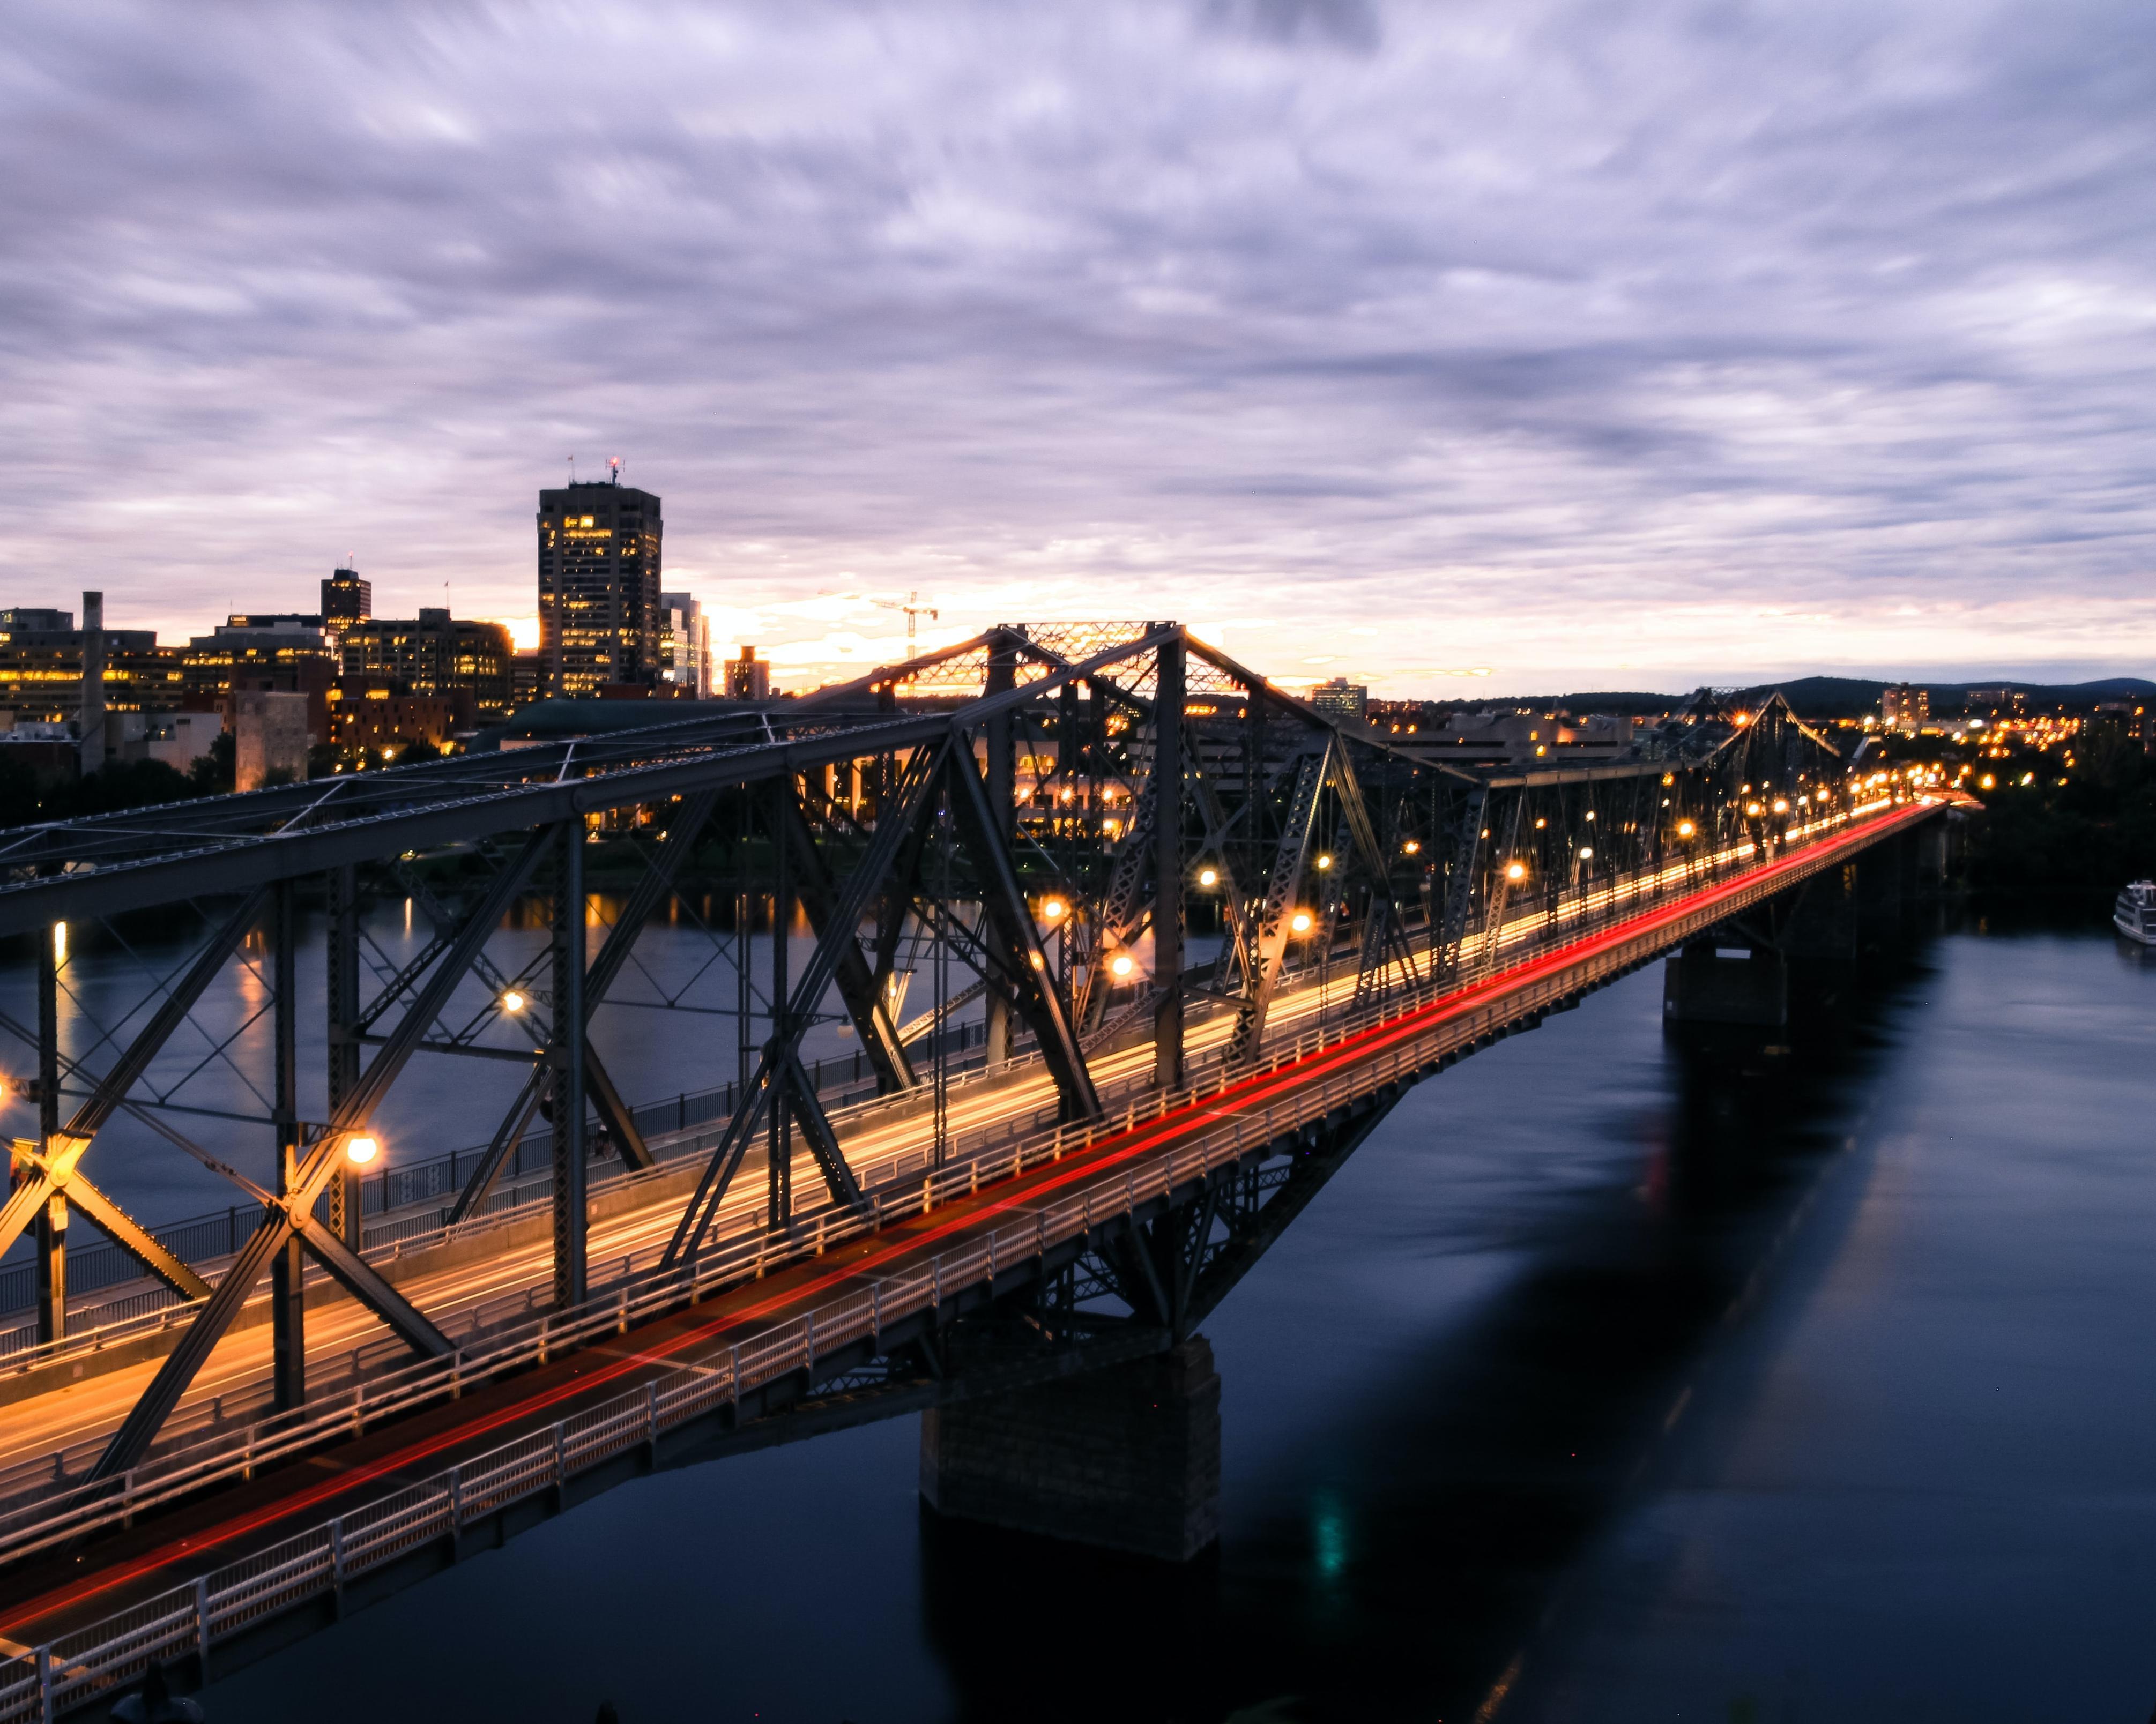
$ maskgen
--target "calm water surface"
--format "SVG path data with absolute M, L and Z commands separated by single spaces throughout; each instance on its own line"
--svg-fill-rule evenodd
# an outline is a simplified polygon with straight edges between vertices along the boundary
M 1216 1557 L 1178 1573 L 924 1518 L 915 1496 L 918 1425 L 911 1419 L 636 1482 L 211 1689 L 213 1721 L 588 1720 L 610 1698 L 625 1722 L 1061 1718 L 1550 1720 L 2145 1720 L 2156 1695 L 2156 973 L 2097 936 L 1933 939 L 1862 999 L 1830 1003 L 1792 1054 L 1702 1061 L 1664 1042 L 1650 972 L 1414 1090 L 1208 1325 L 1224 1383 L 1224 1536 Z

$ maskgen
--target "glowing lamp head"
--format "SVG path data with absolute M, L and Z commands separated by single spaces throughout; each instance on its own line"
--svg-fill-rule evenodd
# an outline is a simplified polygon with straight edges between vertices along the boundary
M 1517 883 L 1526 878 L 1527 869 L 1523 862 L 1515 861 L 1508 864 L 1505 870 L 1505 877 L 1509 882 Z
M 1312 918 L 1307 911 L 1297 911 L 1291 916 L 1290 921 L 1291 931 L 1298 934 L 1308 932 L 1312 924 Z
M 1750 802 L 1746 804 L 1745 812 L 1748 817 L 1757 818 L 1763 812 L 1762 805 L 1756 802 Z
M 365 1166 L 374 1161 L 380 1153 L 378 1140 L 372 1136 L 362 1134 L 350 1137 L 346 1142 L 345 1152 L 348 1162 L 356 1166 Z
M 503 1011 L 511 1014 L 521 1013 L 529 1003 L 526 996 L 521 991 L 512 988 L 504 992 L 501 998 L 501 1005 Z
M 1593 848 L 1589 846 L 1582 846 L 1578 853 L 1580 859 L 1584 861 L 1592 860 L 1594 854 Z
M 1059 921 L 1066 914 L 1068 906 L 1064 900 L 1057 897 L 1050 897 L 1044 900 L 1041 907 L 1043 917 L 1050 921 Z
M 1679 821 L 1676 829 L 1679 838 L 1687 839 L 1692 838 L 1696 834 L 1697 829 L 1695 823 L 1688 819 Z
M 1411 855 L 1418 854 L 1421 847 L 1418 840 L 1408 839 L 1404 845 L 1404 853 Z
M 1329 870 L 1333 865 L 1333 859 L 1330 854 L 1321 854 L 1317 859 L 1317 865 L 1321 871 Z
M 1789 804 L 1786 798 L 1776 798 L 1773 804 L 1774 812 L 1779 814 L 1789 813 Z
M 1219 877 L 1217 870 L 1209 866 L 1200 870 L 1198 877 L 1200 886 L 1211 887 L 1217 884 Z
M 1110 961 L 1109 968 L 1111 975 L 1118 978 L 1127 978 L 1134 970 L 1134 962 L 1127 953 L 1118 953 Z

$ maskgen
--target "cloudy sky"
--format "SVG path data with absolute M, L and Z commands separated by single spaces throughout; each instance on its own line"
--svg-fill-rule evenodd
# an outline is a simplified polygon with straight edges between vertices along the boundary
M 931 595 L 939 639 L 995 619 L 1180 616 L 1283 682 L 1350 673 L 1393 693 L 1689 685 L 1800 670 L 2058 675 L 2156 672 L 2156 49 L 2146 3 L 1738 4 L 1655 0 L 760 6 L 17 3 L 0 56 L 0 146 L 10 216 L 0 246 L 0 431 L 11 469 L 0 602 L 52 604 L 102 585 L 112 620 L 184 638 L 232 608 L 311 608 L 318 577 L 352 552 L 385 611 L 531 615 L 536 489 L 607 461 L 665 499 L 667 582 L 699 593 L 725 642 L 754 639 L 800 684 L 901 651 L 904 623 L 875 598 Z

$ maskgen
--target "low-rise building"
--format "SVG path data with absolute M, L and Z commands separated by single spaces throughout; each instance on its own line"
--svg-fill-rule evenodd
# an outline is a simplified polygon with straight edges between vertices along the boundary
M 0 707 L 23 723 L 61 723 L 77 718 L 81 709 L 83 637 L 73 611 L 37 608 L 0 608 Z M 107 711 L 159 712 L 181 706 L 185 687 L 180 649 L 158 646 L 153 630 L 103 629 L 103 685 Z
M 402 695 L 449 697 L 465 693 L 481 721 L 499 721 L 515 709 L 516 654 L 507 628 L 498 623 L 453 618 L 447 608 L 421 608 L 415 618 L 366 618 L 345 624 L 339 634 L 341 672 L 345 680 L 363 680 Z
M 1368 699 L 1368 685 L 1353 684 L 1342 676 L 1315 685 L 1309 691 L 1308 703 L 1315 710 L 1327 716 L 1359 721 L 1364 721 Z
M 235 788 L 243 793 L 278 782 L 304 781 L 308 777 L 309 753 L 314 736 L 310 728 L 311 697 L 304 691 L 240 689 L 231 695 L 234 751 Z
M 392 757 L 415 741 L 439 747 L 473 730 L 477 721 L 475 703 L 468 689 L 435 694 L 398 693 L 388 687 L 347 678 L 330 692 L 328 741 L 341 752 L 362 752 Z
M 336 639 L 319 615 L 236 613 L 208 635 L 193 637 L 182 654 L 186 706 L 234 714 L 233 698 L 237 693 L 296 693 L 307 696 L 308 730 L 317 741 L 327 736 L 327 694 L 340 671 Z
M 770 698 L 769 663 L 757 657 L 754 645 L 743 644 L 739 659 L 726 661 L 726 695 L 735 700 L 762 700 Z

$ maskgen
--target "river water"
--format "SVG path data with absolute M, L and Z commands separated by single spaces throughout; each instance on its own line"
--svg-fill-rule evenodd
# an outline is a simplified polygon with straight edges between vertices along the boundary
M 1660 1029 L 1658 972 L 1643 972 L 1414 1090 L 1207 1325 L 1224 1383 L 1223 1537 L 1216 1556 L 1177 1572 L 928 1519 L 916 1504 L 917 1423 L 909 1419 L 638 1481 L 215 1686 L 203 1696 L 213 1724 L 589 1719 L 610 1699 L 624 1722 L 1054 1719 L 1829 1720 L 2145 1719 L 2156 1691 L 2156 969 L 2097 936 L 1968 930 L 1929 936 L 1857 997 L 1820 1003 L 1784 1053 L 1687 1053 Z

